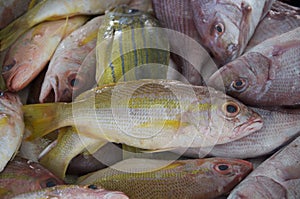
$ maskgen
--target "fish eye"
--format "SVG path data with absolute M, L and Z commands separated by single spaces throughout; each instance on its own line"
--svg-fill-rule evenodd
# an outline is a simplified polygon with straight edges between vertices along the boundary
M 9 64 L 3 66 L 3 72 L 6 72 L 10 70 L 15 66 L 16 62 L 14 59 L 13 62 Z
M 56 180 L 57 179 L 51 178 L 48 179 L 40 183 L 41 187 L 44 188 L 56 186 L 58 184 Z
M 233 91 L 242 92 L 246 89 L 247 81 L 246 79 L 241 78 L 233 81 L 232 82 L 230 86 Z
M 221 23 L 217 23 L 214 28 L 215 28 L 215 30 L 219 33 L 217 34 L 221 34 L 224 33 L 225 29 L 224 25 Z
M 131 14 L 138 13 L 140 11 L 136 9 L 129 9 L 128 13 Z
M 68 79 L 69 85 L 73 88 L 77 87 L 79 85 L 80 81 L 78 77 L 77 78 L 77 74 L 73 74 L 69 76 Z
M 95 185 L 93 184 L 92 184 L 88 186 L 89 189 L 93 189 L 94 190 L 99 188 Z
M 234 117 L 238 115 L 240 111 L 240 107 L 234 102 L 226 102 L 225 104 L 224 102 L 223 108 L 222 106 L 223 112 L 224 112 L 226 116 L 230 117 Z
M 214 167 L 214 171 L 215 170 L 219 173 L 223 175 L 225 175 L 231 173 L 232 168 L 231 165 L 224 163 L 218 163 L 220 164 L 216 164 Z

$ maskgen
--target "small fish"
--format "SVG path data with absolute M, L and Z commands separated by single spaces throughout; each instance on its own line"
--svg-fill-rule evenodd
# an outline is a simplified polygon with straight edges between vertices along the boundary
M 259 166 L 232 191 L 227 199 L 263 199 L 265 198 L 280 199 L 284 198 L 293 199 L 299 198 L 300 192 L 300 136 L 284 148 L 273 155 L 265 161 Z
M 292 30 L 300 26 L 300 8 L 292 6 L 283 2 L 279 1 L 275 1 L 271 9 L 268 13 L 261 21 L 256 28 L 254 33 L 249 42 L 245 51 L 249 51 L 251 48 L 267 39 L 284 33 Z
M 97 58 L 96 79 L 98 83 L 98 86 L 119 81 L 127 81 L 141 79 L 165 79 L 167 75 L 167 67 L 169 64 L 169 42 L 165 32 L 161 27 L 159 21 L 149 14 L 138 10 L 132 9 L 125 5 L 116 7 L 116 8 L 106 13 L 104 22 L 99 29 L 97 40 L 96 56 Z
M 279 111 L 255 108 L 252 109 L 260 115 L 261 115 L 264 123 L 262 129 L 255 132 L 238 140 L 224 144 L 220 145 L 216 145 L 208 152 L 205 151 L 208 149 L 188 149 L 185 153 L 186 156 L 193 157 L 200 157 L 209 153 L 209 155 L 220 157 L 237 158 L 252 158 L 272 153 L 275 150 L 283 145 L 290 140 L 299 135 L 300 129 L 300 111 L 283 110 Z
M 18 39 L 10 48 L 6 55 L 2 69 L 2 73 L 6 82 L 7 86 L 9 90 L 15 92 L 23 89 L 44 69 L 51 58 L 55 50 L 63 38 L 79 27 L 85 23 L 88 18 L 82 16 L 78 16 L 67 19 L 45 22 L 38 25 L 32 28 L 20 37 Z
M 26 12 L 26 13 L 15 20 L 6 27 L 0 31 L 0 51 L 2 51 L 8 47 L 21 35 L 26 31 L 37 24 L 47 20 L 54 20 L 73 16 L 78 15 L 87 15 L 104 14 L 105 10 L 106 10 L 121 4 L 126 4 L 130 2 L 130 0 L 109 0 L 111 1 L 103 0 L 70 0 L 66 1 L 56 0 L 43 0 L 37 4 L 31 9 Z
M 39 164 L 26 159 L 21 158 L 16 156 L 13 161 L 9 162 L 5 168 L 0 174 L 0 197 L 3 199 L 10 198 L 15 195 L 18 194 L 36 190 L 43 188 L 55 186 L 60 184 L 64 184 L 63 181 L 54 176 L 53 174 Z
M 209 78 L 208 85 L 217 89 L 225 89 L 228 94 L 238 99 L 247 105 L 256 106 L 279 106 L 284 105 L 291 106 L 300 104 L 300 50 L 300 28 L 295 29 L 290 31 L 269 39 L 255 46 L 243 55 L 222 67 Z
M 120 162 L 108 168 L 80 177 L 77 183 L 81 184 L 81 185 L 92 184 L 98 185 L 110 190 L 118 190 L 122 191 L 131 198 L 158 198 L 162 199 L 167 198 L 203 198 L 207 199 L 216 197 L 224 194 L 228 192 L 246 176 L 252 171 L 252 163 L 243 160 L 216 158 L 209 158 L 207 159 L 198 159 L 170 161 L 149 159 L 128 159 Z
M 18 95 L 13 93 L 1 91 L 0 102 L 0 161 L 0 172 L 2 171 L 10 159 L 12 159 L 15 154 L 20 146 L 23 136 L 24 130 L 23 113 L 22 108 L 22 104 Z
M 92 49 L 96 47 L 97 33 L 99 28 L 105 16 L 96 17 L 89 21 L 84 25 L 73 32 L 60 42 L 50 62 L 43 82 L 39 99 L 40 103 L 44 103 L 50 95 L 54 95 L 55 102 L 61 101 L 68 102 L 72 100 L 72 93 L 76 88 L 76 84 L 79 81 L 85 81 L 84 79 L 80 79 L 77 75 L 78 70 L 82 63 L 84 59 Z
M 23 106 L 24 115 L 26 127 L 32 130 L 32 134 L 29 139 L 33 139 L 47 134 L 61 127 L 70 126 L 75 126 L 80 134 L 87 136 L 112 142 L 121 143 L 145 149 L 165 149 L 177 147 L 198 146 L 210 146 L 216 143 L 225 143 L 243 137 L 256 131 L 262 128 L 262 119 L 258 114 L 236 100 L 226 95 L 222 92 L 216 91 L 207 87 L 193 86 L 173 80 L 139 80 L 107 85 L 102 87 L 98 87 L 84 93 L 77 97 L 75 101 L 71 103 L 52 103 L 27 105 Z
M 191 0 L 190 4 L 193 15 L 194 22 L 201 39 L 201 43 L 212 55 L 216 61 L 217 65 L 221 66 L 233 60 L 242 54 L 247 44 L 254 32 L 256 27 L 260 21 L 267 13 L 275 0 L 263 0 L 259 1 L 253 0 L 240 0 L 236 1 L 218 0 Z
M 74 199 L 92 198 L 97 199 L 107 199 L 111 198 L 120 199 L 129 199 L 124 193 L 117 191 L 111 191 L 105 190 L 94 185 L 85 186 L 71 185 L 59 185 L 57 186 L 43 189 L 22 194 L 16 196 L 11 198 L 12 199 L 38 199 L 53 198 Z

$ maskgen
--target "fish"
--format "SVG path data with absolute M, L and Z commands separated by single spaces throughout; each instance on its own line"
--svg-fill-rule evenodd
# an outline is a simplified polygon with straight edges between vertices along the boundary
M 0 30 L 7 26 L 9 23 L 23 14 L 34 5 L 37 3 L 35 0 L 3 0 L 1 1 L 0 2 Z
M 15 157 L 13 161 L 9 162 L 5 168 L 0 174 L 0 197 L 3 199 L 7 199 L 12 197 L 15 195 L 23 193 L 30 191 L 39 190 L 39 189 L 64 184 L 64 182 L 55 176 L 50 172 L 39 164 L 23 158 Z
M 6 165 L 15 155 L 20 146 L 23 136 L 25 125 L 23 119 L 22 104 L 18 95 L 14 93 L 6 92 L 1 91 L 0 102 L 0 160 L 1 158 L 0 165 L 0 173 L 4 169 Z
M 292 30 L 299 27 L 300 25 L 300 8 L 292 6 L 283 2 L 279 1 L 275 1 L 271 8 L 271 9 L 267 14 L 260 22 L 256 28 L 254 33 L 247 45 L 245 52 L 249 51 L 251 48 L 267 39 L 284 33 Z
M 66 102 L 70 102 L 72 99 L 72 94 L 76 87 L 76 82 L 81 81 L 85 81 L 84 79 L 76 78 L 78 70 L 81 64 L 84 59 L 93 48 L 95 48 L 97 39 L 97 33 L 100 26 L 103 21 L 104 16 L 99 16 L 92 19 L 82 26 L 74 31 L 61 41 L 54 53 L 50 61 L 44 80 L 42 84 L 41 92 L 39 97 L 39 101 L 43 104 L 47 100 L 48 96 L 53 94 L 50 92 L 53 92 L 55 102 L 61 101 Z
M 210 146 L 216 143 L 225 143 L 245 136 L 262 128 L 263 124 L 261 117 L 256 113 L 238 101 L 220 92 L 201 86 L 193 86 L 174 80 L 145 79 L 125 82 L 121 82 L 100 87 L 87 91 L 77 97 L 75 101 L 71 103 L 52 103 L 25 105 L 23 107 L 26 128 L 31 129 L 32 135 L 27 140 L 34 140 L 62 127 L 69 126 L 75 126 L 79 134 L 93 138 L 118 143 L 122 143 L 139 148 L 146 149 L 165 149 L 177 147 L 196 146 Z
M 240 56 L 246 47 L 258 24 L 265 16 L 270 9 L 275 0 L 264 0 L 260 1 L 248 0 L 231 1 L 223 0 L 214 0 L 210 1 L 206 0 L 198 1 L 200 0 L 191 0 L 190 4 L 194 23 L 200 38 L 201 45 L 207 49 L 214 59 L 218 66 L 222 66 Z
M 98 86 L 119 81 L 125 81 L 141 79 L 165 79 L 167 75 L 167 71 L 169 63 L 169 42 L 164 30 L 161 27 L 159 21 L 149 14 L 140 10 L 132 9 L 126 5 L 122 5 L 108 11 L 105 15 L 105 19 L 98 32 L 96 54 L 97 61 L 96 72 L 96 80 Z
M 16 41 L 10 48 L 6 55 L 2 69 L 2 74 L 6 82 L 8 89 L 13 92 L 16 92 L 21 90 L 28 86 L 30 82 L 37 77 L 40 72 L 45 68 L 52 56 L 55 50 L 63 38 L 85 23 L 88 18 L 83 16 L 71 17 L 73 18 L 59 20 L 40 23 L 39 25 L 35 26 L 29 30 L 20 37 Z
M 199 148 L 189 149 L 184 153 L 185 156 L 198 158 L 207 154 L 212 156 L 232 158 L 252 158 L 260 156 L 272 154 L 276 150 L 294 138 L 299 135 L 300 129 L 300 114 L 299 110 L 294 111 L 290 110 L 277 110 L 279 111 L 255 108 L 251 108 L 261 116 L 263 121 L 263 128 L 249 135 L 235 141 L 224 144 L 219 145 L 215 145 L 212 149 Z
M 85 186 L 71 185 L 56 185 L 58 186 L 47 188 L 46 188 L 36 191 L 20 194 L 11 198 L 12 199 L 35 199 L 54 198 L 75 199 L 89 198 L 106 199 L 110 198 L 123 199 L 129 199 L 124 193 L 117 191 L 111 191 L 105 190 L 94 185 Z
M 293 30 L 271 38 L 257 45 L 247 52 L 238 58 L 222 67 L 209 78 L 208 85 L 217 89 L 225 89 L 226 93 L 238 99 L 244 103 L 251 106 L 288 106 L 299 105 L 300 101 L 299 97 L 300 93 L 300 64 L 300 27 Z
M 199 198 L 199 199 L 203 198 L 207 199 L 216 197 L 224 194 L 228 192 L 240 181 L 252 171 L 252 163 L 243 160 L 218 158 L 197 159 L 169 161 L 163 160 L 132 158 L 134 159 L 127 159 L 117 163 L 111 167 L 82 176 L 78 179 L 77 183 L 81 185 L 91 184 L 98 185 L 110 190 L 119 190 L 124 192 L 130 198 Z
M 229 195 L 228 199 L 245 199 L 249 198 L 253 199 L 272 198 L 276 199 L 287 198 L 298 198 L 300 193 L 300 151 L 300 136 L 293 141 L 285 147 L 274 154 L 260 165 L 239 184 Z
M 109 1 L 105 0 L 70 0 L 66 1 L 54 0 L 43 0 L 37 4 L 29 10 L 24 14 L 15 20 L 3 29 L 0 32 L 0 51 L 2 51 L 8 47 L 21 35 L 26 31 L 32 27 L 44 21 L 53 20 L 69 17 L 77 15 L 89 15 L 104 14 L 105 10 L 106 10 L 121 4 L 126 4 L 130 2 L 130 0 L 113 0 Z

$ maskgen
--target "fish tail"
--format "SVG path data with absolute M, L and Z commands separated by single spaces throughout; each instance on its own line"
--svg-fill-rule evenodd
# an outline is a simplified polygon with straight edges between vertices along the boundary
M 67 103 L 46 103 L 42 104 L 36 104 L 24 105 L 23 108 L 25 127 L 29 130 L 31 131 L 31 135 L 26 139 L 30 141 L 40 137 L 42 137 L 55 130 L 61 127 L 66 126 L 63 121 L 67 117 L 66 113 L 69 112 L 65 109 L 67 108 Z

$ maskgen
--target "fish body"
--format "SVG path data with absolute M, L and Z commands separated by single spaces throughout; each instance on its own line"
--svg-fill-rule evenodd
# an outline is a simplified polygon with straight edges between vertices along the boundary
M 32 28 L 21 36 L 10 48 L 6 55 L 2 69 L 2 73 L 6 81 L 7 86 L 9 90 L 14 92 L 21 90 L 27 86 L 45 67 L 51 58 L 55 50 L 63 38 L 69 34 L 77 28 L 84 24 L 88 17 L 79 16 L 73 18 L 54 21 L 45 22 L 38 25 Z
M 246 198 L 256 199 L 269 198 L 280 199 L 284 198 L 289 199 L 294 199 L 299 198 L 300 190 L 300 136 L 284 148 L 276 153 L 266 160 L 259 166 L 231 192 L 228 198 L 231 199 L 248 199 Z
M 22 108 L 22 104 L 18 95 L 9 92 L 1 93 L 0 100 L 0 160 L 1 158 L 0 165 L 0 173 L 4 168 L 8 162 L 16 153 L 21 143 L 24 131 L 23 113 Z
M 221 66 L 233 60 L 242 54 L 247 44 L 254 32 L 256 27 L 260 21 L 266 14 L 275 0 L 263 0 L 259 1 L 249 0 L 239 0 L 235 1 L 219 0 L 206 1 L 194 0 L 190 0 L 190 4 L 193 15 L 193 18 L 195 26 L 201 39 L 201 43 L 213 56 L 217 64 Z
M 240 100 L 248 105 L 257 106 L 269 106 L 292 105 L 300 105 L 300 100 L 299 98 L 300 92 L 300 33 L 300 27 L 290 31 L 269 39 L 257 45 L 240 57 L 222 67 L 209 78 L 208 85 L 220 90 L 225 87 L 226 92 L 230 95 Z
M 204 149 L 188 149 L 185 153 L 186 156 L 194 157 L 198 157 L 209 153 L 209 155 L 220 157 L 237 158 L 252 158 L 260 156 L 269 154 L 283 145 L 292 139 L 299 134 L 300 130 L 300 112 L 282 111 L 275 111 L 256 108 L 253 108 L 253 110 L 261 115 L 264 123 L 262 129 L 240 139 L 224 144 L 216 145 L 208 152 Z
M 98 185 L 110 190 L 120 190 L 122 191 L 131 198 L 203 198 L 214 198 L 223 194 L 229 191 L 252 170 L 252 164 L 246 161 L 233 159 L 212 158 L 210 159 L 177 160 L 170 162 L 162 160 L 146 159 L 126 159 L 108 168 L 80 177 L 78 183 L 84 185 L 93 183 L 92 184 Z
M 67 102 L 72 100 L 72 94 L 74 89 L 76 89 L 75 80 L 80 81 L 85 81 L 84 79 L 80 79 L 77 75 L 78 70 L 82 63 L 84 59 L 92 49 L 96 46 L 97 34 L 99 28 L 103 20 L 104 16 L 100 16 L 96 17 L 89 21 L 84 25 L 73 32 L 64 39 L 61 42 L 56 49 L 51 60 L 50 61 L 41 90 L 39 100 L 41 103 L 45 102 L 48 96 L 50 96 L 52 91 L 55 97 L 54 101 L 63 101 Z
M 122 143 L 144 149 L 163 149 L 175 147 L 185 147 L 189 145 L 198 147 L 218 143 L 225 143 L 244 136 L 254 132 L 262 127 L 262 121 L 260 116 L 236 100 L 222 93 L 206 87 L 197 86 L 193 86 L 172 80 L 138 80 L 102 86 L 86 92 L 77 97 L 75 102 L 71 103 L 54 103 L 30 105 L 23 106 L 25 121 L 28 128 L 32 129 L 32 135 L 30 139 L 42 136 L 52 131 L 61 127 L 73 125 L 83 135 L 118 143 Z
M 125 4 L 130 2 L 130 0 L 113 0 L 109 1 L 105 0 L 68 0 L 64 1 L 58 0 L 44 0 L 35 5 L 32 9 L 28 10 L 26 13 L 15 20 L 6 27 L 0 31 L 0 40 L 1 42 L 0 51 L 2 51 L 8 47 L 22 34 L 27 30 L 37 24 L 47 20 L 56 20 L 56 19 L 69 17 L 77 15 L 87 15 L 104 14 L 105 10 L 109 9 L 117 5 L 121 4 Z
M 123 5 L 115 8 L 106 13 L 106 17 L 104 22 L 99 29 L 96 52 L 97 59 L 96 80 L 99 84 L 97 86 L 119 81 L 127 81 L 139 79 L 165 79 L 167 75 L 167 69 L 169 62 L 169 43 L 164 30 L 161 27 L 160 23 L 153 16 L 148 13 L 133 9 Z
M 279 1 L 275 1 L 267 15 L 262 19 L 256 28 L 254 33 L 249 42 L 245 51 L 249 51 L 251 48 L 267 39 L 284 33 L 292 30 L 299 27 L 300 25 L 300 8 L 292 6 L 283 2 Z
M 26 159 L 21 158 L 16 156 L 13 161 L 9 162 L 5 168 L 0 174 L 0 194 L 1 198 L 6 199 L 18 194 L 36 190 L 47 187 L 55 186 L 56 185 L 63 184 L 63 181 L 54 176 L 53 174 L 39 164 Z
M 105 199 L 109 198 L 124 199 L 129 199 L 126 195 L 121 192 L 117 191 L 110 191 L 99 188 L 93 185 L 89 186 L 67 185 L 58 185 L 58 186 L 47 188 L 18 195 L 14 197 L 11 198 L 14 199 L 38 199 L 53 198 L 74 199 L 80 199 L 84 198 L 95 199 Z

